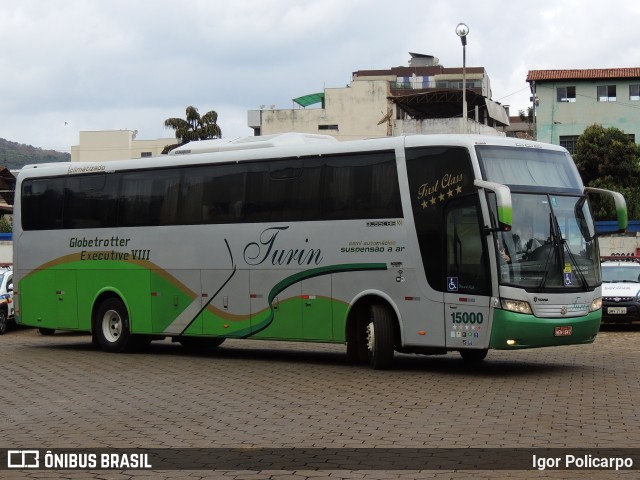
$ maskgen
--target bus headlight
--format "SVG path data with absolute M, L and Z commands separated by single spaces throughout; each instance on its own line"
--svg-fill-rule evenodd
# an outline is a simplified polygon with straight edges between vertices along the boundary
M 599 297 L 595 299 L 594 299 L 591 304 L 590 309 L 589 311 L 592 312 L 599 310 L 602 308 L 602 299 L 603 298 Z
M 502 309 L 522 314 L 532 314 L 531 308 L 528 302 L 519 300 L 506 299 L 502 298 L 501 301 L 501 305 Z

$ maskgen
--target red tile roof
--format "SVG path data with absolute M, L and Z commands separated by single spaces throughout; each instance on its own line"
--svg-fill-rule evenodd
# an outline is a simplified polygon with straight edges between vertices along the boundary
M 586 69 L 556 70 L 529 70 L 527 77 L 527 82 L 536 81 L 568 80 L 589 79 L 635 78 L 640 78 L 640 67 L 633 67 L 629 68 Z

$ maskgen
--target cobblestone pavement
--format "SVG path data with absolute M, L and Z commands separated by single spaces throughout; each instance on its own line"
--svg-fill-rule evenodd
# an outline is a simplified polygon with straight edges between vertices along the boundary
M 230 340 L 211 353 L 191 353 L 168 341 L 154 342 L 145 354 L 108 354 L 94 349 L 88 335 L 61 333 L 45 337 L 31 329 L 15 328 L 0 337 L 0 406 L 0 447 L 5 449 L 212 448 L 426 448 L 636 448 L 640 443 L 640 328 L 620 327 L 603 331 L 593 345 L 508 352 L 491 351 L 483 365 L 470 366 L 454 354 L 433 357 L 398 355 L 394 370 L 382 371 L 346 364 L 345 346 Z M 0 470 L 0 478 L 88 478 L 106 479 L 151 478 L 311 479 L 518 478 L 637 478 L 637 471 L 616 472 L 565 470 L 436 471 L 372 470 L 365 467 L 359 470 L 286 470 L 262 471 L 184 470 L 138 471 L 130 470 L 54 471 Z

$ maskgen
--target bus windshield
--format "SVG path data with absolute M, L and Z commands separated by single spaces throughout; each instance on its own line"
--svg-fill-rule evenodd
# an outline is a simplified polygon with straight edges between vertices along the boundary
M 554 288 L 571 288 L 588 289 L 599 285 L 601 281 L 598 252 L 593 222 L 584 196 L 560 195 L 541 193 L 512 193 L 514 228 L 510 231 L 503 231 L 496 234 L 495 238 L 500 270 L 499 280 L 503 284 L 521 287 L 531 290 Z
M 581 181 L 577 170 L 570 156 L 565 151 L 518 147 L 520 148 L 498 146 L 480 145 L 476 149 L 483 173 L 486 180 L 514 187 L 543 187 L 547 190 L 556 189 L 581 191 Z

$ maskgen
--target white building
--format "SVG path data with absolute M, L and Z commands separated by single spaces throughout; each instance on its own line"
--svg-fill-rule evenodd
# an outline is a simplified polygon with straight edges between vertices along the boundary
M 396 67 L 386 70 L 364 70 L 353 72 L 351 84 L 342 88 L 327 88 L 323 92 L 306 95 L 292 100 L 300 108 L 286 109 L 264 108 L 248 111 L 248 126 L 254 129 L 255 135 L 264 135 L 294 131 L 305 133 L 324 133 L 345 140 L 419 133 L 457 133 L 462 132 L 504 135 L 500 128 L 510 124 L 506 108 L 490 99 L 491 93 L 489 77 L 483 67 L 451 68 L 444 68 L 434 56 L 410 53 L 411 57 L 408 67 Z M 463 125 L 463 96 L 462 91 L 463 77 L 466 85 L 467 115 L 467 125 Z
M 115 130 L 113 131 L 81 131 L 79 135 L 79 145 L 71 146 L 71 162 L 86 161 L 105 161 L 159 156 L 165 146 L 177 143 L 176 138 L 169 138 L 153 140 L 136 140 L 137 130 Z

